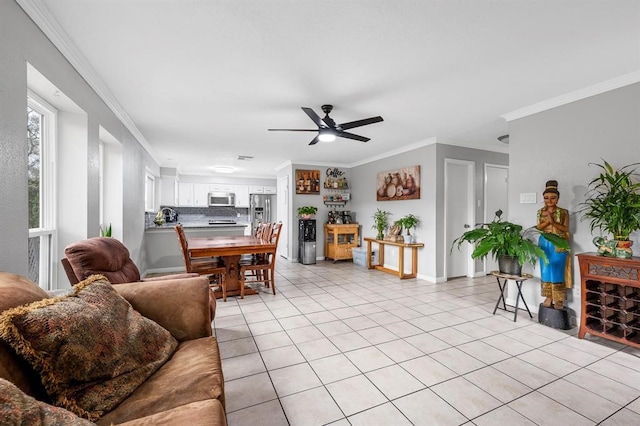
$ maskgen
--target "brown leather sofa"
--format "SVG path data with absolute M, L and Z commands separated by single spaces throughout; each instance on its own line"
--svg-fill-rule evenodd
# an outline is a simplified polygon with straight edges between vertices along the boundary
M 65 248 L 65 257 L 61 261 L 70 283 L 74 285 L 94 274 L 100 274 L 107 277 L 111 284 L 131 283 L 141 281 L 156 282 L 171 279 L 198 277 L 198 273 L 185 273 L 168 275 L 157 277 L 141 279 L 140 272 L 130 256 L 129 250 L 117 239 L 109 237 L 95 237 L 72 243 Z M 215 318 L 216 298 L 211 288 L 210 302 L 211 318 Z
M 135 310 L 168 330 L 180 344 L 169 360 L 114 409 L 103 416 L 96 422 L 100 425 L 123 424 L 130 426 L 139 425 L 226 425 L 224 390 L 224 382 L 217 340 L 212 335 L 209 301 L 209 282 L 205 277 L 166 281 L 129 283 L 113 286 L 116 291 L 128 301 Z M 0 339 L 0 377 L 13 383 L 25 393 L 43 402 L 49 401 L 38 373 L 6 343 Z M 0 313 L 8 309 L 51 297 L 48 293 L 24 277 L 0 271 Z

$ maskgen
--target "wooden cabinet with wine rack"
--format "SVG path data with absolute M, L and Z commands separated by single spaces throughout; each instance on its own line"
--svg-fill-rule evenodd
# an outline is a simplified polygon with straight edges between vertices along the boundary
M 581 278 L 581 307 L 582 311 L 578 338 L 583 338 L 587 333 L 636 347 L 640 347 L 640 258 L 622 259 L 600 256 L 593 253 L 578 254 Z

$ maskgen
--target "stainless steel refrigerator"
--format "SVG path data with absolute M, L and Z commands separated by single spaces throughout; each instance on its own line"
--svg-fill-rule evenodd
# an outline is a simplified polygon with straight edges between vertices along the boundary
M 252 235 L 255 233 L 258 223 L 265 222 L 274 222 L 276 218 L 275 209 L 276 206 L 275 201 L 275 195 L 257 194 L 250 194 L 250 206 L 249 217 L 251 221 L 251 227 Z

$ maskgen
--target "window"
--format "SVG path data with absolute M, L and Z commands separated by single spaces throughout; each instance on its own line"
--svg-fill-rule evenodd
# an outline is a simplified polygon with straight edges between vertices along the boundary
M 146 170 L 145 177 L 145 211 L 150 212 L 155 210 L 155 178 L 148 169 Z
M 55 161 L 56 110 L 44 101 L 37 98 L 34 94 L 30 93 L 28 98 L 27 117 L 28 162 L 27 167 L 28 180 L 29 250 L 29 278 L 43 288 L 52 289 L 54 284 L 53 279 L 54 264 L 55 220 Z

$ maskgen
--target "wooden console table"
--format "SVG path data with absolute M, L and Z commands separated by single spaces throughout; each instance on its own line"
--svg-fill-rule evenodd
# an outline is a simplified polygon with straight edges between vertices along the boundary
M 407 244 L 403 242 L 395 242 L 382 240 L 378 240 L 374 238 L 363 238 L 367 243 L 367 265 L 368 269 L 375 269 L 398 276 L 402 279 L 413 278 L 417 277 L 418 248 L 424 247 L 424 243 L 411 243 Z M 398 271 L 397 271 L 384 267 L 384 245 L 390 245 L 400 247 L 399 264 Z M 411 274 L 405 274 L 404 269 L 404 248 L 411 248 Z M 377 243 L 379 246 L 379 250 L 378 265 L 372 265 L 372 243 Z

